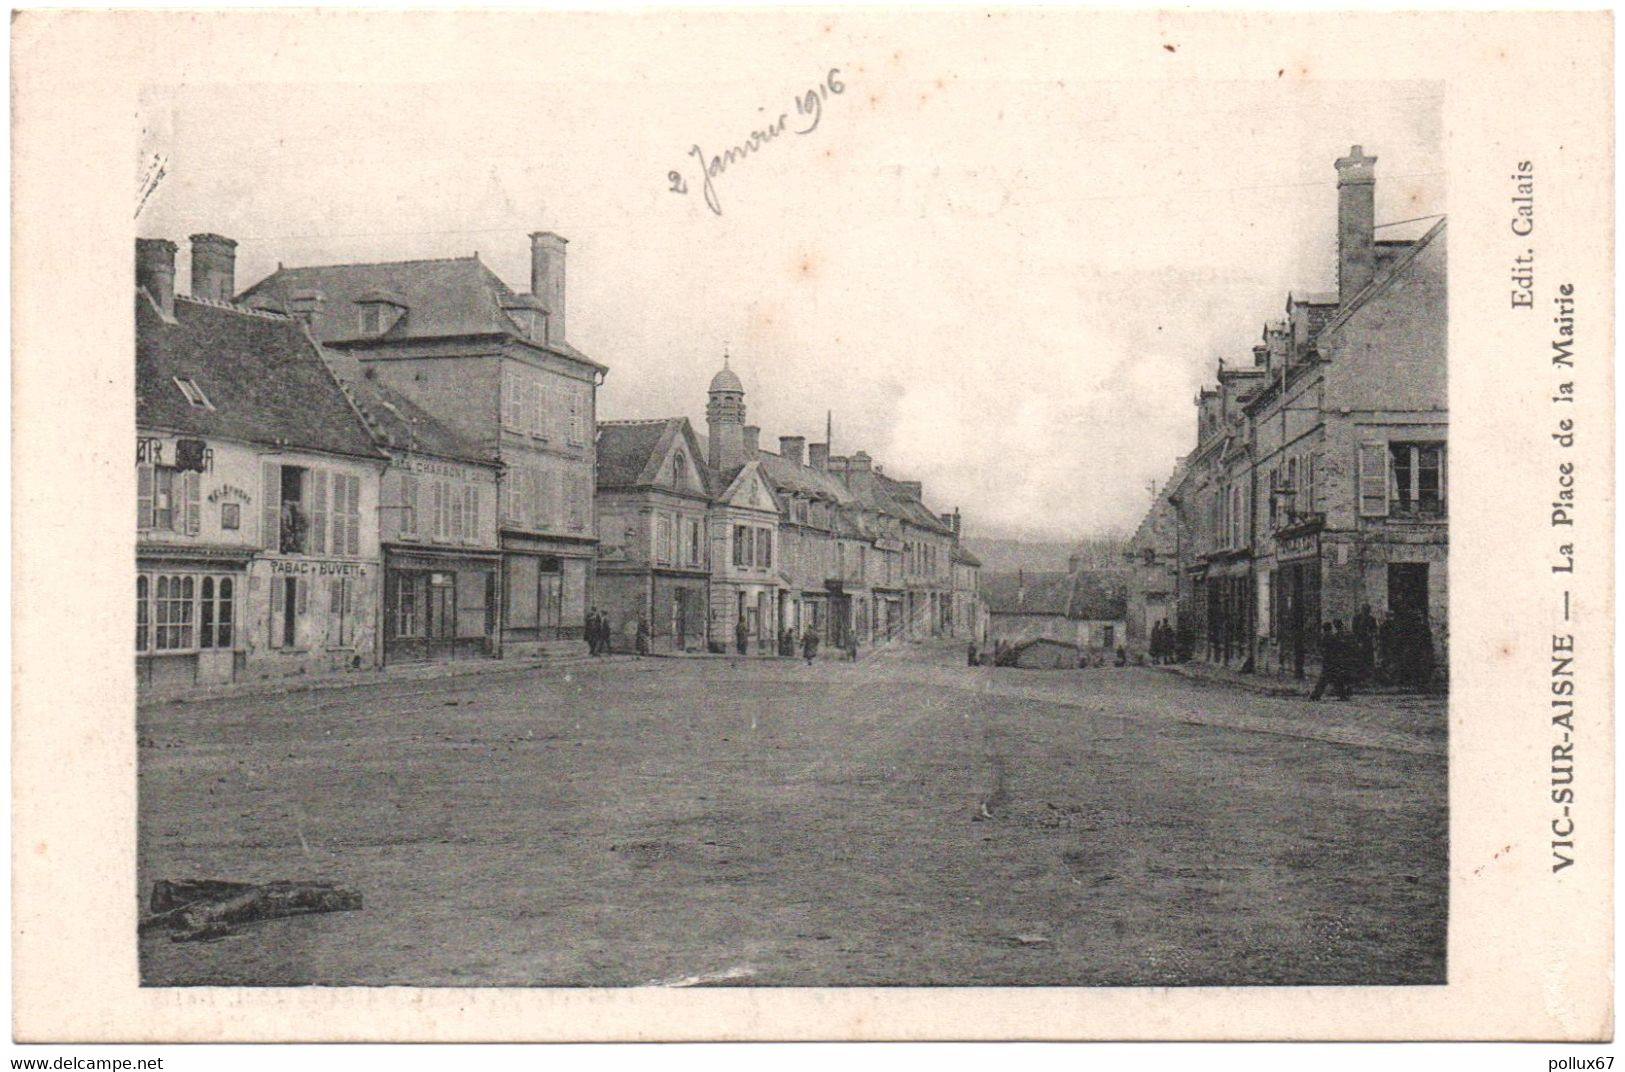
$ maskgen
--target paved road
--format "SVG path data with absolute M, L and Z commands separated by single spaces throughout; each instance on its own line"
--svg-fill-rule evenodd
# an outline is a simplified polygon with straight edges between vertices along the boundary
M 626 660 L 478 676 L 154 707 L 141 712 L 141 888 L 158 878 L 328 879 L 362 891 L 364 911 L 264 923 L 212 943 L 142 938 L 143 977 L 148 984 L 731 985 L 1432 984 L 1443 980 L 1447 874 L 1443 704 L 1436 700 L 1359 698 L 1347 704 L 1264 697 L 1147 668 L 1053 673 L 963 668 L 957 648 L 906 647 L 852 663 L 712 660 Z

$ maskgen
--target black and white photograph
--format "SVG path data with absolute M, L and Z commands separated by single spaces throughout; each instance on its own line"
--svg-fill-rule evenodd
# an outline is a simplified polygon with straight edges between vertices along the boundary
M 488 103 L 482 129 L 425 147 L 466 96 L 362 86 L 299 93 L 257 113 L 258 91 L 153 93 L 135 244 L 136 586 L 143 982 L 153 985 L 837 986 L 1439 984 L 1446 974 L 1446 703 L 1449 674 L 1446 216 L 1437 85 L 1135 88 L 921 86 L 920 100 L 881 102 L 863 70 L 828 67 L 763 113 L 746 94 L 725 143 L 675 145 L 670 176 L 611 165 L 622 144 L 513 145 L 523 114 L 565 109 L 652 150 L 666 126 L 657 89 L 605 103 L 584 89 Z M 822 166 L 858 200 L 806 207 L 765 247 L 744 229 L 779 171 Z M 981 130 L 921 161 L 894 158 L 886 127 L 963 95 Z M 1053 146 L 1043 159 L 983 169 L 1021 143 Z M 863 124 L 866 142 L 832 164 L 833 134 Z M 895 256 L 845 255 L 879 229 Z M 1134 180 L 1179 201 L 1152 215 Z M 955 317 L 908 299 L 945 290 Z M 1046 197 L 1087 172 L 1073 205 Z M 320 147 L 344 130 L 344 167 Z
M 1462 249 L 1513 323 L 1525 298 L 1560 343 L 1525 346 L 1537 451 L 1563 471 L 1573 325 L 1602 303 L 1560 288 L 1557 241 L 1532 238 L 1555 159 L 1500 146 L 1504 178 L 1461 169 L 1447 65 L 1318 66 L 1319 48 L 1381 50 L 1408 32 L 1401 15 L 1301 50 L 1237 46 L 1232 64 L 1174 20 L 1097 17 L 1139 59 L 1065 64 L 1056 57 L 1092 23 L 1079 13 L 817 13 L 652 15 L 245 14 L 144 63 L 119 115 L 128 234 L 105 238 L 124 351 L 100 356 L 134 461 L 95 455 L 114 494 L 102 524 L 134 601 L 129 687 L 104 719 L 129 739 L 129 872 L 109 881 L 140 989 L 162 996 L 397 988 L 635 993 L 713 989 L 1195 991 L 1378 988 L 1399 1002 L 1462 984 L 1461 885 L 1505 856 L 1551 883 L 1602 861 L 1601 845 L 1565 837 L 1606 773 L 1563 731 L 1569 657 L 1608 673 L 1548 612 L 1590 598 L 1563 574 L 1611 552 L 1567 530 L 1612 484 L 1530 479 L 1540 565 L 1507 564 L 1506 583 L 1527 585 L 1527 644 L 1476 624 L 1501 583 L 1457 547 L 1496 536 L 1483 454 L 1452 439 L 1497 420 L 1463 362 L 1484 363 L 1497 328 L 1476 313 L 1462 353 Z M 1530 828 L 1463 840 L 1460 787 L 1485 761 L 1460 682 L 1526 658 Z M 234 77 L 197 47 L 307 49 L 325 32 L 399 39 L 445 63 L 296 68 L 278 57 Z M 1451 236 L 1489 211 L 1506 257 L 1490 262 Z M 97 617 L 131 614 L 106 583 Z M 486 69 L 470 42 L 508 39 Z

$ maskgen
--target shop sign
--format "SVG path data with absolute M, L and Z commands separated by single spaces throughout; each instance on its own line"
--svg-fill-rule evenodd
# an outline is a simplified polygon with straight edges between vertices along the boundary
M 1279 541 L 1277 557 L 1282 560 L 1287 560 L 1314 557 L 1319 553 L 1319 532 L 1290 537 Z
M 251 504 L 253 500 L 250 494 L 237 486 L 230 484 L 222 484 L 209 493 L 208 498 L 209 503 L 234 502 Z
M 420 474 L 440 476 L 460 480 L 479 480 L 482 474 L 459 465 L 408 455 L 403 466 L 407 471 Z
M 273 575 L 325 576 L 367 576 L 367 567 L 365 563 L 324 561 L 272 559 L 270 563 Z

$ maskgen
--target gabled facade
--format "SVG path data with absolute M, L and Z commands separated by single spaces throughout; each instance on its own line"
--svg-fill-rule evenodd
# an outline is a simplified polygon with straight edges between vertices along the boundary
M 570 346 L 565 331 L 565 240 L 548 232 L 531 235 L 531 292 L 517 294 L 475 257 L 442 260 L 282 268 L 244 293 L 241 302 L 301 317 L 324 345 L 498 460 L 501 474 L 494 510 L 503 554 L 500 641 L 504 650 L 519 654 L 579 646 L 584 631 L 588 576 L 597 548 L 593 532 L 595 396 L 606 369 Z
M 600 422 L 597 449 L 597 525 L 599 552 L 591 602 L 609 621 L 612 651 L 635 651 L 640 621 L 652 652 L 706 650 L 711 628 L 710 482 L 702 448 L 686 417 L 653 420 Z
M 713 646 L 718 650 L 769 653 L 779 651 L 778 634 L 785 628 L 795 630 L 784 609 L 784 594 L 790 591 L 780 527 L 781 505 L 758 460 L 749 461 L 735 470 L 713 503 L 709 518 L 711 556 L 710 595 L 710 627 Z
M 137 557 L 135 648 L 138 680 L 143 689 L 167 691 L 188 687 L 376 666 L 379 658 L 379 487 L 387 459 L 299 320 L 231 305 L 235 242 L 213 235 L 193 236 L 193 290 L 207 299 L 175 294 L 173 243 L 160 239 L 137 240 L 135 301 Z

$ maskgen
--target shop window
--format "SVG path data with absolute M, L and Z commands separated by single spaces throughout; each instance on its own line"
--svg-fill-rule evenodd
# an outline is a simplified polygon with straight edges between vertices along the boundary
M 145 575 L 140 575 L 137 579 L 136 652 L 144 652 L 148 650 L 149 642 L 149 595 L 150 587 L 149 578 Z
M 298 642 L 297 619 L 304 616 L 307 610 L 308 582 L 296 577 L 273 577 L 271 585 L 272 603 L 272 612 L 270 616 L 270 647 L 275 648 L 294 648 Z
M 159 575 L 156 580 L 154 600 L 155 649 L 159 651 L 190 649 L 193 645 L 195 577 L 187 575 Z
M 199 648 L 231 648 L 234 640 L 234 580 L 229 577 L 203 577 L 200 582 L 200 593 L 198 609 Z

